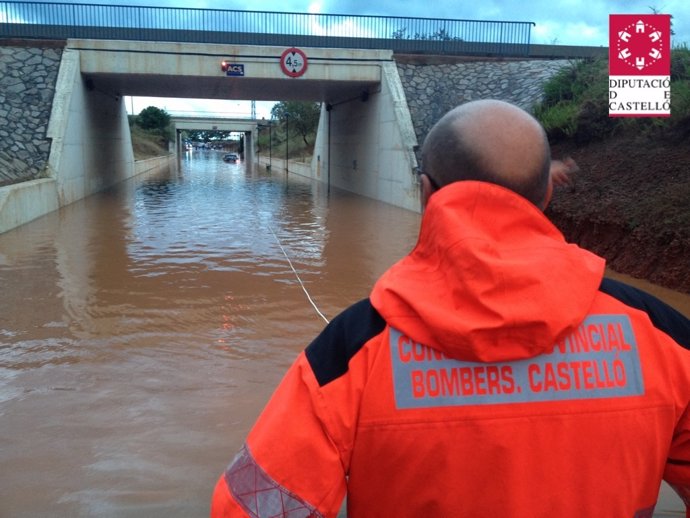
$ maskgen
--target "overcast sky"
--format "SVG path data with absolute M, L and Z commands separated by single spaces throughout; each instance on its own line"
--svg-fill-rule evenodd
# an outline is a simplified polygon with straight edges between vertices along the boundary
M 683 0 L 531 0 L 524 1 L 498 0 L 467 1 L 459 0 L 314 0 L 258 0 L 251 2 L 244 0 L 198 0 L 192 4 L 183 0 L 110 0 L 110 4 L 154 6 L 289 12 L 310 12 L 314 13 L 401 16 L 454 19 L 517 21 L 533 22 L 532 39 L 533 43 L 608 46 L 608 14 L 652 14 L 653 10 L 673 16 L 674 44 L 690 43 L 690 2 Z
M 473 1 L 449 0 L 258 0 L 251 2 L 236 0 L 198 0 L 192 5 L 182 0 L 111 0 L 111 4 L 130 5 L 268 11 L 422 17 L 433 18 L 532 22 L 531 43 L 567 45 L 608 46 L 608 26 L 609 14 L 651 14 L 655 12 L 672 15 L 673 45 L 690 44 L 690 0 L 587 0 L 531 0 L 525 1 L 491 0 Z M 221 112 L 246 112 L 248 104 L 234 101 L 219 104 Z M 162 108 L 175 111 L 176 101 L 168 100 Z M 187 100 L 183 110 L 195 110 L 195 104 Z M 266 113 L 266 103 L 261 103 L 258 108 L 260 117 Z M 146 106 L 134 105 L 135 113 Z M 208 107 L 214 104 L 204 104 Z

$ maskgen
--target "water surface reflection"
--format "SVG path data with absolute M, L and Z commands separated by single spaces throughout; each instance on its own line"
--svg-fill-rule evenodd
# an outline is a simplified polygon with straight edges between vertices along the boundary
M 0 380 L 1 445 L 0 516 L 205 517 L 215 479 L 231 458 L 288 365 L 324 325 L 303 292 L 282 250 L 288 255 L 313 300 L 329 319 L 349 303 L 367 295 L 373 279 L 415 243 L 419 215 L 345 193 L 330 192 L 302 180 L 245 171 L 243 164 L 225 164 L 215 152 L 186 155 L 178 173 L 132 181 L 0 236 Z

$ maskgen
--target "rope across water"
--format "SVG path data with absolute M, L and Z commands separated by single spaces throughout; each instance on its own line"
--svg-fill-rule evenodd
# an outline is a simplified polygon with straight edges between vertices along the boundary
M 269 226 L 268 228 L 273 235 L 288 263 L 299 283 L 307 298 L 314 309 L 319 316 L 327 323 L 329 323 L 329 321 L 323 314 L 319 309 L 311 297 L 307 290 L 298 273 L 293 265 L 282 244 L 280 240 L 271 227 Z

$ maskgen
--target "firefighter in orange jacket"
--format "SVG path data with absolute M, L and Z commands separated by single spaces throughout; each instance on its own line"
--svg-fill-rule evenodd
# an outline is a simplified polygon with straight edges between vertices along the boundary
M 578 518 L 585 516 L 621 518 L 651 517 L 663 478 L 690 502 L 690 350 L 690 323 L 683 316 L 638 290 L 603 278 L 605 260 L 566 241 L 542 213 L 550 195 L 548 142 L 540 125 L 524 111 L 500 101 L 475 101 L 452 110 L 433 127 L 423 145 L 421 184 L 425 207 L 417 247 L 378 279 L 369 298 L 350 307 L 333 320 L 295 361 L 236 456 L 218 482 L 212 500 L 211 516 L 290 517 L 335 517 L 346 494 L 348 517 L 447 517 Z

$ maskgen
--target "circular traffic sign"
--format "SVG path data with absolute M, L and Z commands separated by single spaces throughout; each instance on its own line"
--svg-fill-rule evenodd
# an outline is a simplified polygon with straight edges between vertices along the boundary
M 302 75 L 306 72 L 308 65 L 308 60 L 306 55 L 302 50 L 293 47 L 286 50 L 282 53 L 280 60 L 281 70 L 287 75 L 291 77 L 298 77 Z

